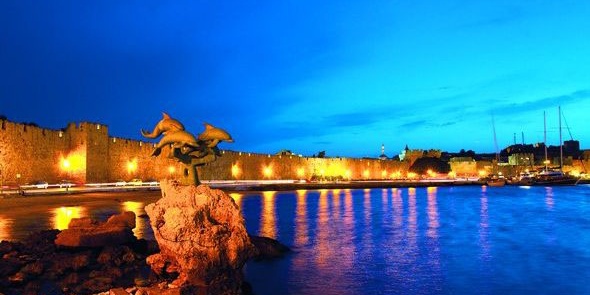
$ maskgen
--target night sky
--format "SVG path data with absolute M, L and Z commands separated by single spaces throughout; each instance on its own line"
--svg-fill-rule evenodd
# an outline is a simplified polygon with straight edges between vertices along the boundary
M 511 144 L 515 132 L 520 143 L 522 131 L 527 143 L 543 141 L 543 111 L 547 111 L 548 144 L 558 144 L 558 124 L 557 107 L 561 105 L 572 135 L 585 148 L 590 147 L 589 117 L 590 111 L 590 1 L 497 1 L 186 1 L 40 1 L 0 0 L 0 112 L 12 121 L 31 122 L 53 129 L 65 127 L 68 122 L 90 121 L 108 124 L 110 135 L 140 139 L 140 128 L 151 129 L 164 111 L 183 122 L 190 132 L 201 133 L 204 121 L 223 128 L 233 135 L 236 143 L 219 145 L 225 149 L 269 153 L 288 149 L 308 156 L 324 149 L 328 156 L 379 156 L 382 142 L 389 156 L 395 155 L 407 144 L 413 148 L 437 148 L 454 152 L 462 148 L 485 152 L 494 152 L 492 121 L 494 117 L 500 147 Z M 571 138 L 564 124 L 564 139 Z

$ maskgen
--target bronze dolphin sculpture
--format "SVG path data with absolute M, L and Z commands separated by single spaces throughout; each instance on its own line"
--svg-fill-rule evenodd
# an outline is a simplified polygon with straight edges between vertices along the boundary
M 207 147 L 213 147 L 217 145 L 220 141 L 233 142 L 233 139 L 229 133 L 224 130 L 220 128 L 214 127 L 212 124 L 204 123 L 205 127 L 205 131 L 199 134 L 198 139 L 206 143 Z
M 152 132 L 148 133 L 147 131 L 141 130 L 142 135 L 147 138 L 158 138 L 161 134 L 165 134 L 170 131 L 175 131 L 184 130 L 183 124 L 176 120 L 170 117 L 167 113 L 163 112 L 163 118 L 157 124 Z
M 152 152 L 152 156 L 158 156 L 161 152 L 162 148 L 167 145 L 172 145 L 172 148 L 181 148 L 186 146 L 195 148 L 199 147 L 197 140 L 193 135 L 183 130 L 179 130 L 177 131 L 172 131 L 166 132 L 160 141 L 155 147 L 154 151 Z

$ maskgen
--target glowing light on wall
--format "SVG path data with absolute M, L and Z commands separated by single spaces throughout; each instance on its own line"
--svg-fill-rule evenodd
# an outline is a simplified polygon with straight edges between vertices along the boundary
M 86 168 L 86 158 L 84 150 L 80 148 L 70 153 L 66 156 L 60 156 L 59 163 L 59 167 L 63 172 L 70 173 L 70 172 L 74 173 L 85 172 Z
M 174 166 L 169 166 L 168 169 L 169 174 L 171 174 L 171 175 L 175 173 L 176 170 Z
M 455 178 L 456 177 L 456 173 L 453 171 L 452 171 L 448 173 L 448 177 L 451 178 Z
M 345 177 L 350 180 L 352 176 L 352 174 L 351 170 L 347 169 L 345 172 Z
M 231 168 L 231 173 L 234 178 L 238 178 L 241 172 L 240 167 L 239 168 L 238 164 L 233 164 Z
M 71 220 L 74 218 L 79 218 L 84 217 L 83 211 L 82 207 L 76 206 L 78 207 L 62 207 L 54 209 L 53 228 L 61 230 L 67 229 Z
M 271 178 L 273 174 L 273 171 L 272 166 L 268 165 L 270 166 L 265 166 L 262 171 L 265 178 Z
M 486 171 L 482 170 L 480 170 L 479 169 L 478 174 L 480 177 L 484 177 L 486 175 Z
M 436 174 L 432 169 L 428 169 L 427 172 L 427 173 L 429 177 L 433 177 L 437 175 Z
M 127 162 L 127 170 L 129 174 L 134 173 L 137 169 L 138 167 L 137 160 L 136 158 Z
M 384 180 L 387 176 L 387 171 L 385 170 L 384 169 L 381 173 L 381 176 Z
M 408 172 L 407 174 L 407 178 L 409 179 L 413 179 L 416 178 L 417 174 L 413 172 Z
M 297 177 L 300 178 L 304 178 L 305 174 L 305 172 L 304 168 L 298 168 L 297 171 Z
M 401 177 L 401 173 L 402 172 L 399 171 L 391 173 L 390 178 L 395 179 L 400 179 Z
M 70 161 L 68 159 L 62 158 L 61 161 L 61 166 L 63 170 L 68 171 L 71 166 Z
M 364 170 L 363 172 L 363 176 L 366 180 L 367 179 L 370 177 L 370 173 L 369 170 Z

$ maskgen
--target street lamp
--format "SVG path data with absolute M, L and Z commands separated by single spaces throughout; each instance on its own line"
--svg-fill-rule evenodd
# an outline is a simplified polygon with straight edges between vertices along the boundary
M 17 182 L 18 192 L 19 194 L 23 194 L 23 192 L 21 190 L 20 181 L 21 175 L 22 174 L 18 173 L 16 175 Z

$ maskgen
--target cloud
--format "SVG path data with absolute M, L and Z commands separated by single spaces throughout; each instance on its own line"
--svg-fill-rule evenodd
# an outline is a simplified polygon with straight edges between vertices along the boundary
M 542 98 L 519 103 L 511 103 L 505 104 L 489 109 L 489 111 L 496 114 L 509 115 L 519 114 L 525 112 L 529 112 L 541 110 L 552 107 L 574 103 L 578 103 L 584 100 L 590 99 L 590 89 L 584 89 L 576 91 L 567 94 Z
M 425 127 L 430 125 L 432 124 L 425 120 L 417 120 L 419 121 L 414 121 L 405 123 L 397 126 L 399 127 L 397 128 L 406 129 L 410 128 L 413 129 L 417 129 L 421 127 Z

